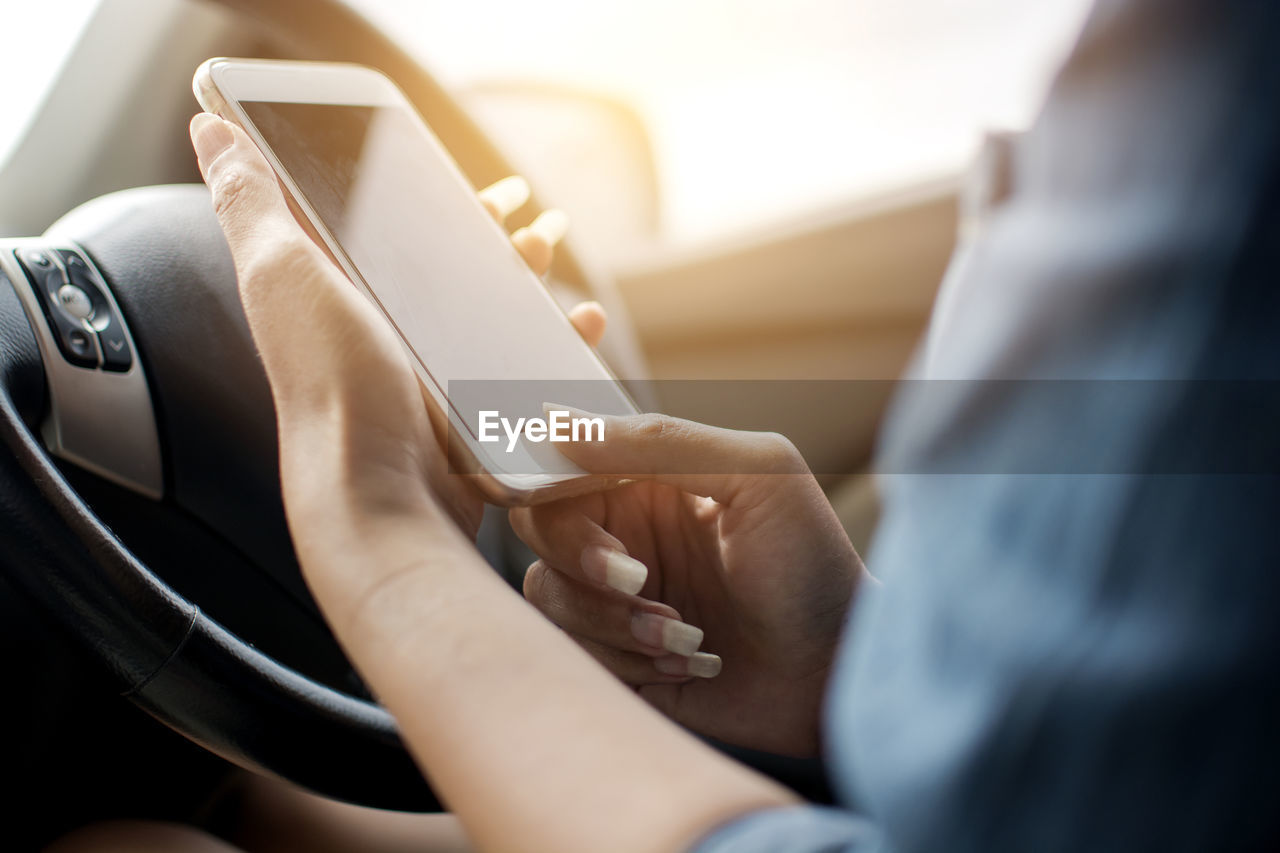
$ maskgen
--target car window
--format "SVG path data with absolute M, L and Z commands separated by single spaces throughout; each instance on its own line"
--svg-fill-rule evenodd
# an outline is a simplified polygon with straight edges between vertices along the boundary
M 7 37 L 0 53 L 0 101 L 4 106 L 5 119 L 0 124 L 0 163 L 4 163 L 12 147 L 21 137 L 101 0 L 58 0 L 54 2 L 6 3 L 3 23 Z
M 985 127 L 1016 128 L 1030 121 L 1056 66 L 1074 39 L 1091 0 L 649 0 L 643 3 L 607 3 L 596 0 L 543 0 L 537 3 L 459 3 L 454 0 L 355 0 L 355 5 L 392 32 L 429 67 L 455 87 L 502 79 L 586 86 L 626 101 L 641 115 L 652 137 L 661 192 L 661 226 L 670 242 L 691 242 L 958 171 L 971 157 Z

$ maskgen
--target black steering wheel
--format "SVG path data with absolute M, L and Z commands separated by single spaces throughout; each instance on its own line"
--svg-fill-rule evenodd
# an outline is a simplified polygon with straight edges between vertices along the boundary
M 399 739 L 394 720 L 363 691 L 302 586 L 281 507 L 271 396 L 238 301 L 233 265 L 203 186 L 185 185 L 137 189 L 102 197 L 68 214 L 43 237 L 6 242 L 0 254 L 0 440 L 0 544 L 14 584 L 47 611 L 107 669 L 127 698 L 187 738 L 243 767 L 280 776 L 328 796 L 383 808 L 432 811 L 440 806 Z M 226 0 L 221 4 L 251 18 L 305 58 L 361 62 L 378 67 L 399 82 L 478 186 L 510 173 L 510 168 L 459 108 L 414 61 L 370 24 L 338 2 Z M 613 304 L 612 294 L 588 281 L 568 248 L 559 252 L 553 273 L 561 282 Z M 246 624 L 264 634 L 252 645 L 220 615 L 237 612 L 224 602 L 238 596 L 264 602 Z M 212 617 L 204 593 L 224 601 Z

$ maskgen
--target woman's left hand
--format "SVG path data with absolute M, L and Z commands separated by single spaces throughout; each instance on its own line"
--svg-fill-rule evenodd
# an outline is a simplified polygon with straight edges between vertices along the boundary
M 296 219 L 267 161 L 242 129 L 204 112 L 193 118 L 190 129 L 202 173 L 212 192 L 214 206 L 232 252 L 247 318 L 269 377 L 280 423 L 283 489 L 300 497 L 315 493 L 305 485 L 325 460 L 342 466 L 341 476 L 376 506 L 416 509 L 425 498 L 424 485 L 428 483 L 463 529 L 473 537 L 482 513 L 482 497 L 466 477 L 452 476 L 425 408 L 423 389 L 398 338 L 370 301 L 361 295 Z M 564 213 L 548 210 L 510 238 L 536 274 L 546 274 L 566 224 Z M 529 190 L 522 178 L 504 178 L 480 193 L 481 202 L 500 223 L 528 200 Z M 577 306 L 569 317 L 590 345 L 598 344 L 606 323 L 600 305 L 590 301 Z M 306 445 L 286 449 L 284 442 Z
M 478 524 L 482 503 L 466 477 L 451 474 L 405 349 L 375 307 L 356 290 L 295 219 L 267 162 L 242 131 L 214 116 L 197 116 L 190 127 L 200 163 L 234 258 L 245 311 L 269 379 L 276 404 L 285 510 L 304 577 L 334 634 L 379 701 L 395 716 L 405 743 L 480 849 L 583 850 L 616 849 L 620 838 L 634 849 L 685 849 L 713 827 L 747 811 L 794 803 L 788 792 L 719 755 L 651 711 L 524 602 L 489 568 L 466 536 Z M 545 269 L 556 234 L 545 223 L 513 238 L 538 271 Z M 522 195 L 502 182 L 485 198 L 500 219 Z M 590 341 L 602 328 L 598 311 L 578 311 L 578 327 Z M 545 819 L 568 804 L 570 820 Z

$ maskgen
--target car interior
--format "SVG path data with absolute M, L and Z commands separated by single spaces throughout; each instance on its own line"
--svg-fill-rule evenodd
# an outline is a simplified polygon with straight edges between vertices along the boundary
M 876 490 L 866 469 L 889 392 L 920 339 L 956 237 L 962 203 L 960 166 L 914 175 L 696 240 L 664 241 L 661 148 L 642 112 L 603 89 L 552 84 L 515 75 L 454 84 L 432 70 L 430 51 L 395 27 L 396 3 L 375 14 L 341 0 L 100 0 L 86 5 L 83 25 L 8 32 L 11 39 L 62 42 L 47 90 L 19 124 L 0 169 L 0 636 L 12 666 L 4 709 L 14 849 L 35 848 L 69 829 L 106 817 L 190 817 L 239 768 L 279 777 L 326 796 L 381 808 L 424 811 L 441 807 L 398 739 L 395 723 L 368 692 L 327 629 L 300 576 L 281 504 L 272 400 L 239 303 L 233 266 L 192 155 L 186 125 L 198 108 L 191 94 L 191 72 L 211 55 L 357 62 L 383 70 L 404 90 L 477 188 L 517 172 L 530 177 L 535 197 L 509 224 L 518 227 L 552 204 L 577 223 L 556 256 L 549 283 L 563 304 L 598 299 L 610 316 L 601 354 L 647 407 L 725 426 L 773 429 L 791 437 L 820 478 L 857 548 L 866 548 L 876 524 Z M 812 395 L 785 407 L 767 395 L 735 397 L 732 405 L 679 391 L 680 380 L 875 380 L 882 390 L 831 418 Z M 821 764 L 722 747 L 818 802 L 829 798 Z M 494 568 L 516 584 L 530 559 L 496 510 L 487 516 L 478 545 Z M 65 321 L 64 311 L 92 311 L 97 338 Z M 74 305 L 67 284 L 90 301 Z

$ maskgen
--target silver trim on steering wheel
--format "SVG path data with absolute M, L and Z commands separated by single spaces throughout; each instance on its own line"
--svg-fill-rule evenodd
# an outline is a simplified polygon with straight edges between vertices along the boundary
M 154 500 L 163 497 L 163 466 L 153 406 L 138 350 L 119 307 L 100 272 L 82 249 L 65 241 L 52 243 L 39 239 L 0 240 L 0 267 L 13 283 L 38 340 L 49 390 L 50 408 L 40 430 L 48 452 Z M 47 253 L 52 264 L 62 268 L 58 250 L 75 252 L 85 260 L 132 354 L 132 363 L 124 372 L 74 365 L 62 354 L 33 284 L 15 253 L 33 249 Z M 101 346 L 95 334 L 89 336 L 98 362 L 104 361 Z

